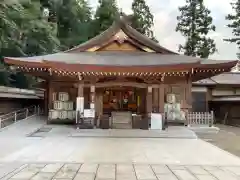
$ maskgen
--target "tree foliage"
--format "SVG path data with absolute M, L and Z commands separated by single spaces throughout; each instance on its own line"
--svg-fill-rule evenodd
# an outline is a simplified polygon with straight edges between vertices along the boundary
M 96 10 L 94 22 L 93 20 L 93 27 L 95 30 L 94 35 L 98 35 L 100 33 L 104 31 L 111 26 L 116 19 L 119 14 L 119 10 L 118 8 L 115 0 L 99 0 L 98 2 L 99 4 Z
M 237 48 L 240 49 L 240 0 L 236 0 L 238 1 L 231 3 L 233 12 L 232 14 L 228 14 L 226 17 L 227 20 L 231 21 L 227 26 L 232 29 L 232 33 L 234 37 L 228 39 L 224 39 L 224 40 L 232 43 L 237 43 L 235 44 L 239 47 Z M 240 53 L 237 53 L 238 58 L 240 58 Z
M 215 31 L 215 27 L 212 23 L 212 18 L 210 15 L 211 12 L 205 7 L 204 2 L 203 0 L 186 0 L 186 4 L 184 6 L 180 7 L 179 6 L 180 16 L 177 17 L 178 23 L 175 31 L 179 31 L 182 35 L 186 37 L 186 42 L 184 45 L 180 45 L 179 51 L 183 51 L 185 55 L 196 56 L 198 56 L 202 58 L 206 58 L 217 51 L 216 46 L 214 40 L 209 37 L 208 36 L 209 32 L 214 31 Z
M 155 37 L 154 36 L 152 29 L 153 25 L 154 25 L 153 20 L 154 16 L 151 13 L 149 7 L 146 3 L 145 0 L 134 0 L 132 4 L 133 15 L 132 16 L 132 22 L 131 24 L 133 28 L 134 28 L 141 33 L 154 40 L 157 41 Z
M 88 1 L 82 0 L 67 0 L 69 1 L 61 0 L 41 0 L 42 6 L 44 11 L 44 8 L 48 10 L 48 21 L 54 23 L 56 23 L 57 27 L 57 37 L 60 41 L 61 45 L 61 49 L 63 50 L 71 48 L 81 43 L 86 41 L 93 36 L 93 32 L 92 34 L 90 26 L 92 21 L 92 12 L 90 7 L 87 2 Z
M 0 56 L 30 56 L 50 53 L 54 52 L 58 50 L 59 42 L 54 32 L 54 27 L 45 20 L 42 16 L 42 12 L 40 8 L 40 3 L 36 0 L 28 1 L 13 1 L 11 4 L 4 0 L 0 5 L 0 26 L 1 24 L 0 32 L 1 36 L 0 43 Z M 11 81 L 13 81 L 12 85 L 17 87 L 23 84 L 28 84 L 22 80 L 17 80 L 18 75 L 12 75 L 2 61 L 1 63 L 5 70 L 1 72 L 0 85 L 11 85 Z M 14 77 L 13 79 L 10 77 Z

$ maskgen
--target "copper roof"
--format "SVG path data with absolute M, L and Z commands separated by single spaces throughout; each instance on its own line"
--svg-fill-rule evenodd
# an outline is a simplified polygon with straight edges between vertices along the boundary
M 228 73 L 223 73 L 216 76 L 214 76 L 210 78 L 205 79 L 195 82 L 194 83 L 194 84 L 199 85 L 219 85 L 217 84 L 226 85 L 240 85 L 240 73 L 234 72 L 226 72 Z
M 141 44 L 142 44 L 152 49 L 158 53 L 169 54 L 178 54 L 160 45 L 156 42 L 150 39 L 146 36 L 140 33 L 129 25 L 128 21 L 124 16 L 113 23 L 113 25 L 99 35 L 91 39 L 84 43 L 69 50 L 65 51 L 66 52 L 80 52 L 85 51 L 90 48 L 96 46 L 100 45 L 110 40 L 111 40 L 112 37 L 121 30 L 129 37 Z
M 24 57 L 19 58 L 11 57 L 5 57 L 5 61 L 10 64 L 18 64 L 18 62 L 27 63 L 43 63 L 47 61 L 54 63 L 76 64 L 83 65 L 118 66 L 159 66 L 169 65 L 190 64 L 196 63 L 203 65 L 200 67 L 206 67 L 219 65 L 223 64 L 224 65 L 229 63 L 231 64 L 235 64 L 235 61 L 227 61 L 211 60 L 188 56 L 172 54 L 162 54 L 142 52 L 124 52 L 120 51 L 116 52 L 110 51 L 99 51 L 97 52 L 92 52 L 70 53 L 58 53 L 47 55 L 42 56 Z

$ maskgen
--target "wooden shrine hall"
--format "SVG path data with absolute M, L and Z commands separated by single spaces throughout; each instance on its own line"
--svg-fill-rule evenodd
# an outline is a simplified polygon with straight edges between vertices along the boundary
M 49 122 L 75 122 L 76 104 L 77 97 L 83 97 L 84 101 L 84 109 L 88 109 L 93 110 L 94 114 L 93 121 L 94 126 L 102 128 L 137 128 L 147 129 L 148 123 L 148 114 L 153 112 L 160 113 L 169 112 L 169 120 L 177 119 L 178 115 L 184 123 L 184 113 L 190 112 L 192 107 L 191 92 L 192 82 L 207 78 L 221 73 L 230 71 L 232 67 L 236 66 L 237 61 L 220 61 L 180 55 L 165 48 L 140 33 L 131 27 L 125 17 L 121 17 L 108 29 L 99 35 L 80 45 L 64 52 L 40 56 L 30 57 L 4 57 L 6 63 L 18 70 L 40 78 L 44 80 L 46 85 L 45 102 L 44 108 Z M 169 111 L 170 106 L 174 111 Z

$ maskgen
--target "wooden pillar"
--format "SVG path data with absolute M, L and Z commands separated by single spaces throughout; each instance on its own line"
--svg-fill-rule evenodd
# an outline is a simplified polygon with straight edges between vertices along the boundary
M 149 122 L 151 117 L 152 109 L 152 88 L 150 85 L 148 88 L 147 86 L 146 95 L 146 113 L 142 122 L 141 128 L 147 130 L 148 130 L 149 126 Z
M 49 83 L 47 80 L 44 93 L 44 115 L 48 117 L 49 107 Z
M 192 81 L 191 77 L 188 77 L 187 82 L 186 88 L 185 91 L 185 97 L 187 105 L 190 109 L 189 108 L 190 112 L 192 108 Z
M 159 101 L 159 107 L 158 105 L 159 109 L 159 113 L 164 113 L 164 98 L 165 100 L 164 93 L 165 93 L 164 90 L 164 84 L 160 84 L 159 87 L 158 91 L 159 89 L 159 98 L 158 96 L 159 100 L 158 103 Z
M 152 113 L 152 91 L 153 89 L 150 85 L 147 89 L 146 102 L 147 100 L 146 105 L 147 105 L 146 109 L 147 113 Z
M 158 112 L 159 110 L 159 93 L 158 88 L 153 88 L 152 99 L 153 97 L 152 102 L 153 100 L 152 106 L 153 104 L 153 112 Z
M 49 90 L 48 95 L 49 93 L 48 100 L 48 110 L 53 109 L 53 90 L 54 92 L 53 86 L 51 80 L 49 83 Z
M 206 98 L 206 112 L 210 112 L 209 102 L 212 100 L 212 89 L 208 88 L 207 87 Z
M 78 97 L 84 97 L 84 88 L 83 84 L 78 84 Z
M 94 112 L 95 110 L 95 87 L 93 84 L 90 88 L 90 110 L 91 108 Z M 94 119 L 95 117 L 95 112 L 94 114 Z

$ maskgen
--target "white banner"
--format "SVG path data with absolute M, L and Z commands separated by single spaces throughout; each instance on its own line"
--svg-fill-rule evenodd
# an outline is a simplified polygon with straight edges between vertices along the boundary
M 151 113 L 151 125 L 150 129 L 157 130 L 162 130 L 162 115 L 159 113 Z
M 95 110 L 93 109 L 84 109 L 84 118 L 94 118 L 95 116 Z
M 76 107 L 76 111 L 80 111 L 80 113 L 83 113 L 84 109 L 84 97 L 77 97 Z

